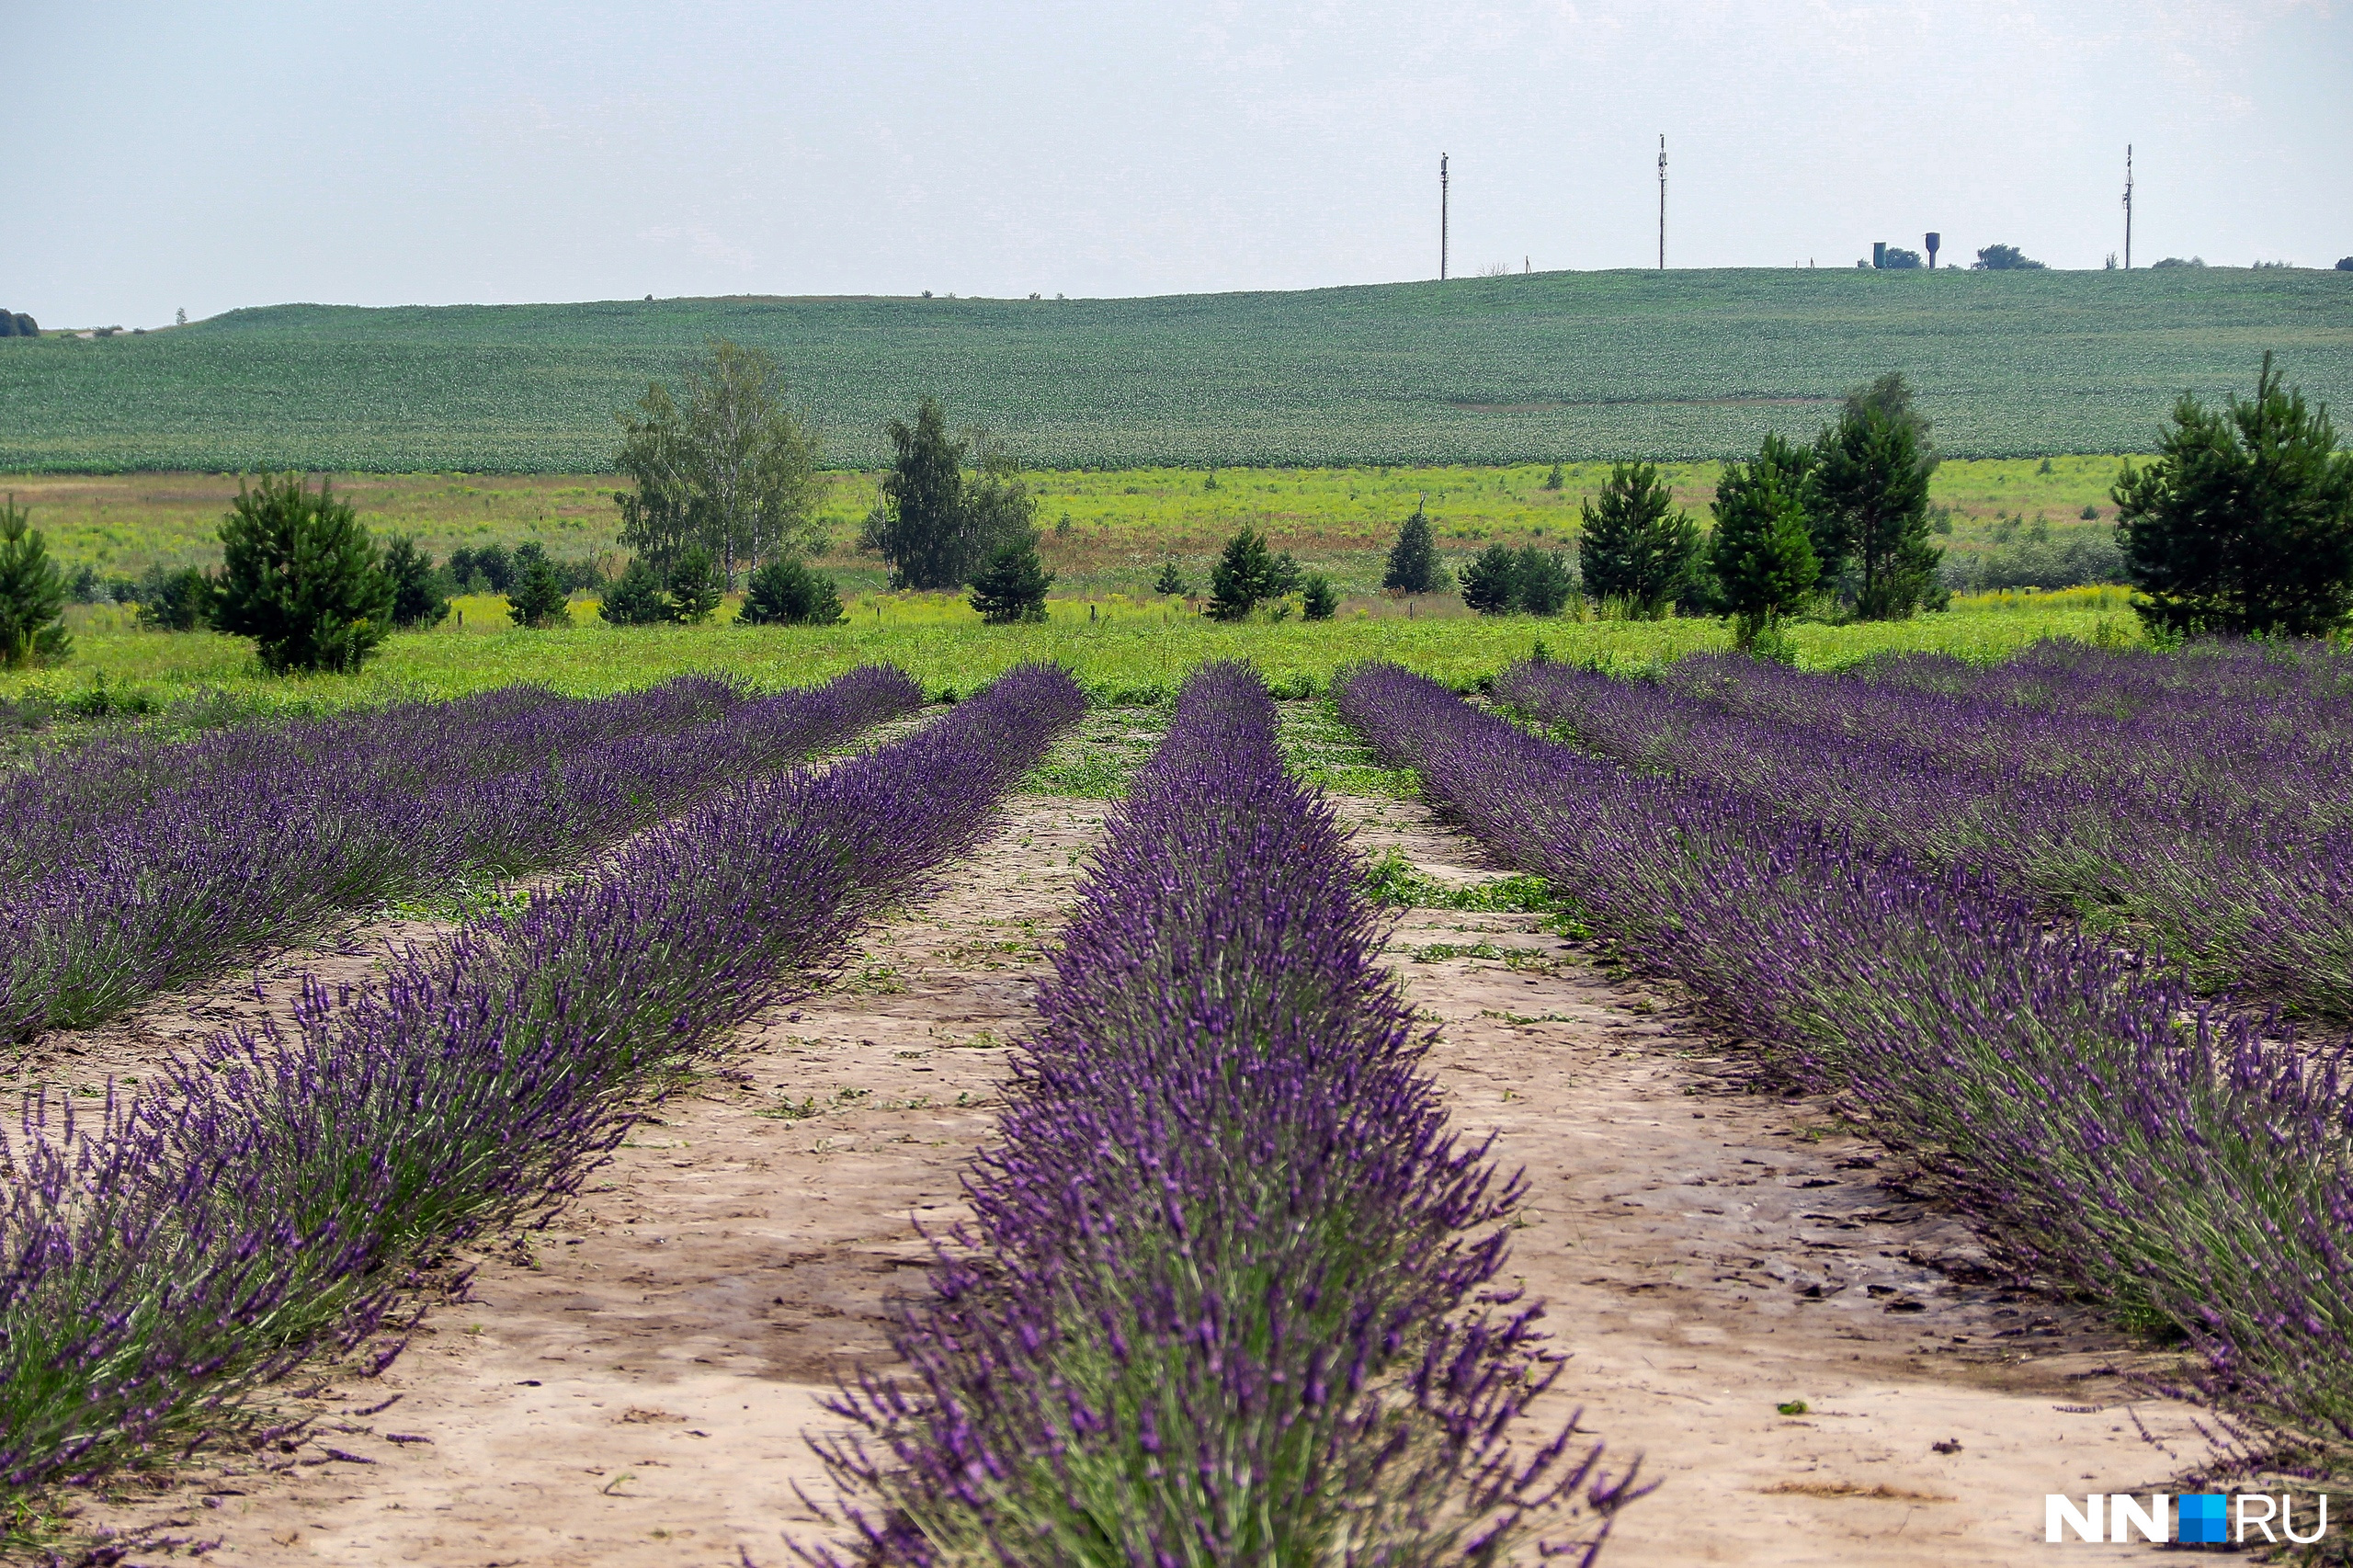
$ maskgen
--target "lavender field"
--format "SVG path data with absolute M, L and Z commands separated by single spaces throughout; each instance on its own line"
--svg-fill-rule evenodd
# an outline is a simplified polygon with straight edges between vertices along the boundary
M 2353 1210 L 2353 1103 L 2346 1080 L 2344 952 L 2343 661 L 2336 653 L 2222 648 L 2170 658 L 2054 649 L 1988 673 L 1907 659 L 1838 677 L 1805 677 L 1747 660 L 1688 660 L 1652 682 L 1621 682 L 1555 666 L 1520 665 L 1495 682 L 1497 701 L 1568 738 L 1546 739 L 1393 665 L 1358 670 L 1337 699 L 1347 721 L 1506 863 L 1543 876 L 1631 962 L 1689 985 L 1717 1025 L 1752 1040 L 1781 1079 L 1825 1092 L 1877 1141 L 1920 1156 L 2018 1273 L 2088 1294 L 2124 1320 L 2179 1333 L 2200 1354 L 2199 1390 L 2257 1428 L 2279 1461 L 2340 1465 L 2353 1437 L 2353 1265 L 2342 1244 Z M 2280 1005 L 2316 1014 L 2320 1028 L 2301 1039 Z

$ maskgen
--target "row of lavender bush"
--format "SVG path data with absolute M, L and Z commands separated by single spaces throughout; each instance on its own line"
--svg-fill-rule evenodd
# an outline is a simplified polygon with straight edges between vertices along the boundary
M 898 671 L 870 667 L 836 679 L 820 702 L 801 691 L 753 699 L 721 681 L 690 676 L 628 696 L 588 701 L 518 687 L 438 709 L 422 707 L 213 737 L 165 764 L 153 789 L 118 790 L 78 761 L 20 789 L 58 802 L 57 821 L 81 823 L 83 831 L 51 844 L 54 824 L 19 840 L 41 844 L 42 872 L 0 892 L 0 1040 L 98 1021 L 160 988 L 209 975 L 263 944 L 313 928 L 320 920 L 456 876 L 503 876 L 579 858 L 728 782 L 771 769 L 921 704 L 920 689 Z M 123 758 L 135 772 L 147 753 Z
M 333 999 L 313 989 L 290 1038 L 273 1029 L 225 1037 L 84 1125 L 42 1096 L 27 1102 L 21 1137 L 0 1149 L 0 1483 L 16 1489 L 119 1462 L 161 1441 L 200 1434 L 219 1407 L 324 1348 L 350 1349 L 375 1333 L 414 1264 L 472 1235 L 542 1216 L 574 1190 L 640 1113 L 649 1075 L 681 1066 L 826 957 L 852 926 L 975 842 L 1000 796 L 1084 709 L 1084 696 L 1060 670 L 1029 665 L 910 736 L 837 765 L 751 779 L 632 840 L 593 875 L 398 962 L 382 984 Z M 833 733 L 810 714 L 835 712 L 907 678 L 889 670 L 777 701 L 771 722 Z
M 1378 665 L 1351 673 L 1336 694 L 1342 714 L 1386 760 L 1418 769 L 1426 793 L 1506 860 L 1550 879 L 1638 962 L 1688 982 L 1714 1015 L 1765 1043 L 1784 1072 L 1830 1091 L 1891 1145 L 1917 1151 L 2029 1267 L 2099 1295 L 2123 1311 L 2177 1323 L 2207 1358 L 2209 1391 L 2318 1451 L 2353 1443 L 2353 1256 L 2343 1242 L 2353 1215 L 2353 1124 L 2340 1052 L 2302 1051 L 2246 1017 L 2209 1011 L 2173 972 L 2074 928 L 2055 929 L 1991 877 L 1877 852 L 1843 832 L 1768 809 L 1749 795 L 1637 772 L 1525 733 L 1406 670 Z
M 2220 647 L 2192 655 L 2211 680 L 2195 690 L 2151 673 L 2166 656 L 2052 651 L 2037 654 L 2028 676 L 1989 668 L 1980 690 L 1908 659 L 1843 676 L 1810 676 L 1733 655 L 1688 659 L 1650 679 L 1624 680 L 1560 665 L 1518 665 L 1495 682 L 1497 699 L 1619 762 L 1673 773 L 1711 790 L 1733 790 L 1779 815 L 1823 823 L 1875 848 L 1986 873 L 2046 905 L 2132 927 L 2193 964 L 2201 985 L 2240 991 L 2336 1019 L 2353 1017 L 2353 932 L 2341 913 L 2353 899 L 2353 707 L 2290 653 Z M 2065 668 L 2081 677 L 2064 703 L 2049 699 Z
M 851 1505 L 849 1560 L 867 1564 L 1179 1565 L 1488 1563 L 1548 1527 L 1575 1534 L 1589 1561 L 1630 1483 L 1602 1475 L 1597 1449 L 1570 1454 L 1573 1424 L 1533 1452 L 1513 1448 L 1508 1428 L 1556 1375 L 1534 1326 L 1541 1309 L 1494 1286 L 1520 1187 L 1450 1133 L 1407 1007 L 1379 961 L 1381 921 L 1356 889 L 1361 870 L 1327 804 L 1284 775 L 1268 694 L 1245 665 L 1211 665 L 1186 683 L 1166 740 L 1138 778 L 1089 870 L 994 1143 L 967 1176 L 976 1218 L 940 1249 L 931 1300 L 908 1312 L 892 1337 L 904 1369 L 865 1378 L 835 1402 L 854 1436 L 818 1447 Z

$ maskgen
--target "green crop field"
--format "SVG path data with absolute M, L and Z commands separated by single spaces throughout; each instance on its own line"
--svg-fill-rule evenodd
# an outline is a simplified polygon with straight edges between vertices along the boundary
M 0 343 L 0 471 L 104 472 L 144 470 L 592 472 L 609 463 L 615 412 L 715 335 L 772 349 L 842 466 L 870 466 L 882 456 L 882 422 L 935 392 L 958 423 L 987 425 L 1023 462 L 1041 468 L 1498 464 L 1630 456 L 1707 460 L 1750 449 L 1767 426 L 1810 434 L 1845 388 L 1890 369 L 1908 374 L 1951 455 L 2011 456 L 2144 449 L 2176 393 L 2246 389 L 2266 348 L 2310 395 L 2343 405 L 2353 392 L 2353 273 L 2183 268 L 2156 272 L 1875 272 L 1829 268 L 1557 274 L 1266 293 L 1101 301 L 734 299 L 380 310 L 301 305 L 241 311 L 184 328 L 90 340 L 58 336 Z

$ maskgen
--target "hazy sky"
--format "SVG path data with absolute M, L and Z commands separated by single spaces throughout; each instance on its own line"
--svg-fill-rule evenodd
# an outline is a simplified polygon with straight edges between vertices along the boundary
M 1439 153 L 1453 159 L 1453 269 L 1647 267 L 1654 261 L 1658 134 L 1669 138 L 1669 266 L 1851 266 L 1875 238 L 1912 245 L 1938 228 L 1949 261 L 1999 240 L 2058 267 L 2094 267 L 2120 244 L 2124 144 L 2137 147 L 2136 264 L 2173 254 L 2327 266 L 2353 246 L 2353 0 L 1994 0 L 1522 4 L 861 4 L 446 3 L 210 5 L 0 0 L 11 69 L 0 106 L 7 199 L 0 228 L 0 303 L 54 325 L 150 325 L 253 303 L 510 301 L 728 293 L 1132 294 L 1313 286 L 1436 276 Z

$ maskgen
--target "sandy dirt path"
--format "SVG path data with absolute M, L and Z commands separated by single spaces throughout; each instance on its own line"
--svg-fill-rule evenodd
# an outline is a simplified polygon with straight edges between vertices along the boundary
M 188 1543 L 220 1540 L 203 1561 L 222 1564 L 665 1564 L 782 1562 L 787 1524 L 812 1531 L 793 1484 L 830 1496 L 800 1434 L 833 1424 L 816 1403 L 840 1370 L 883 1357 L 887 1301 L 922 1284 L 926 1249 L 914 1226 L 961 1213 L 959 1170 L 989 1130 L 1007 1040 L 1027 1022 L 1035 978 L 1104 809 L 1099 801 L 1016 796 L 1000 832 L 943 878 L 939 890 L 867 935 L 833 986 L 745 1033 L 728 1072 L 663 1105 L 555 1227 L 483 1259 L 468 1302 L 435 1309 L 412 1346 L 379 1381 L 350 1381 L 312 1405 L 319 1424 L 265 1473 L 250 1460 L 192 1469 L 165 1493 L 91 1506 L 86 1523 L 153 1526 Z
M 2107 1369 L 2137 1365 L 2132 1345 L 2050 1297 L 2006 1289 L 1967 1229 L 1912 1189 L 1878 1146 L 1842 1132 L 1821 1101 L 1746 1092 L 1735 1052 L 1682 1015 L 1667 988 L 1613 977 L 1531 916 L 1415 910 L 1392 944 L 1410 998 L 1443 1032 L 1431 1061 L 1464 1130 L 1496 1129 L 1500 1163 L 1528 1168 L 1532 1189 L 1510 1268 L 1546 1301 L 1557 1346 L 1574 1356 L 1552 1403 L 1555 1424 L 1581 1403 L 1585 1426 L 1621 1460 L 1639 1453 L 1659 1490 L 1623 1514 L 1606 1561 L 1640 1565 L 2044 1563 L 2044 1494 L 2168 1490 L 2175 1464 L 2137 1433 L 2135 1415 L 2186 1459 L 2199 1453 L 2180 1406 L 2140 1401 Z M 1345 801 L 1369 854 L 1393 847 L 1435 881 L 1465 884 L 1492 875 L 1468 838 L 1438 826 L 1413 801 Z M 1805 1415 L 1783 1416 L 1776 1406 L 1803 1400 Z

